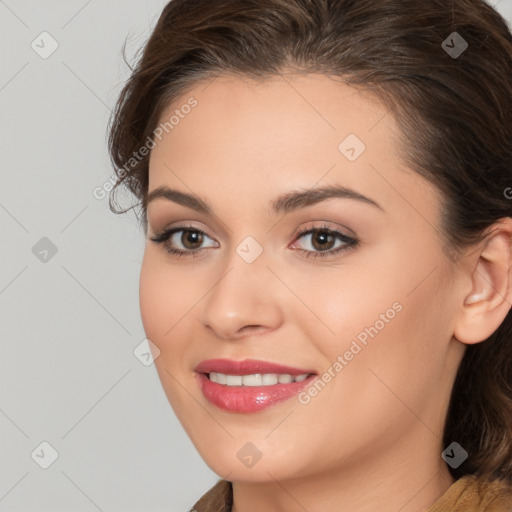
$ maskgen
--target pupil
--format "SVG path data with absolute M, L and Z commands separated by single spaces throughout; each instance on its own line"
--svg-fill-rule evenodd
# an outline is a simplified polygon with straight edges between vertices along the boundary
M 325 248 L 325 244 L 328 243 L 328 239 L 331 238 L 332 240 L 333 236 L 325 232 L 318 232 L 317 237 L 314 238 L 315 242 L 319 240 L 320 240 L 320 248 Z
M 194 245 L 195 243 L 196 245 L 201 243 L 201 236 L 198 232 L 190 231 L 185 231 L 184 234 L 186 243 L 183 244 L 185 245 L 190 244 Z

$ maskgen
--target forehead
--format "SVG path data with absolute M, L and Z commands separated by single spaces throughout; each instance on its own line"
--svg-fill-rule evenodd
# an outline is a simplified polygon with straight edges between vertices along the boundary
M 164 110 L 160 119 L 160 126 L 168 125 L 152 151 L 150 160 L 149 191 L 164 185 L 212 199 L 208 203 L 219 206 L 227 199 L 240 208 L 249 207 L 248 199 L 265 205 L 279 193 L 295 188 L 310 188 L 316 185 L 341 184 L 373 198 L 381 204 L 394 204 L 404 210 L 411 209 L 411 204 L 425 203 L 425 194 L 436 195 L 434 188 L 416 173 L 405 167 L 398 155 L 400 131 L 393 116 L 372 94 L 321 74 L 296 75 L 286 74 L 259 81 L 228 75 L 196 83 Z M 431 208 L 430 215 L 435 215 L 435 208 Z M 175 123 L 168 123 L 172 116 Z M 184 107 L 196 103 L 193 108 Z
M 233 144 L 240 142 L 250 142 L 245 135 L 250 132 L 253 143 L 261 142 L 266 144 L 268 151 L 286 145 L 296 153 L 300 151 L 300 143 L 304 140 L 325 140 L 325 147 L 331 140 L 337 152 L 340 137 L 353 134 L 376 149 L 377 144 L 385 145 L 400 133 L 386 107 L 371 93 L 346 84 L 339 79 L 334 79 L 322 74 L 284 74 L 257 81 L 241 76 L 223 75 L 197 83 L 176 99 L 163 111 L 160 120 L 162 126 L 173 117 L 178 122 L 170 130 L 176 143 L 193 143 L 186 132 L 186 125 L 192 125 L 197 139 L 201 139 L 205 151 L 209 142 L 215 139 L 216 153 L 221 149 L 218 145 L 221 141 Z M 192 97 L 198 103 L 192 110 L 186 106 Z M 181 113 L 180 119 L 173 115 Z M 191 111 L 183 114 L 181 110 Z

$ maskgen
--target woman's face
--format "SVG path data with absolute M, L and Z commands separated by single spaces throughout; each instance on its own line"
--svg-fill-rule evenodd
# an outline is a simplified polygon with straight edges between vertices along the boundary
M 164 187 L 196 199 L 184 201 L 160 194 L 148 203 L 148 234 L 140 277 L 140 308 L 146 336 L 160 349 L 155 364 L 169 403 L 206 463 L 218 474 L 231 480 L 263 481 L 387 465 L 441 464 L 441 432 L 455 371 L 463 353 L 462 344 L 452 339 L 457 289 L 440 237 L 440 197 L 436 189 L 402 164 L 398 155 L 398 129 L 391 112 L 371 97 L 323 75 L 286 75 L 259 83 L 225 75 L 191 88 L 165 111 L 150 160 L 149 193 Z M 161 243 L 151 239 L 170 229 L 178 230 Z M 309 375 L 305 380 L 290 383 L 291 375 Z M 238 365 L 244 359 L 268 364 Z M 193 207 L 206 204 L 208 211 Z M 180 256 L 168 250 L 184 251 Z

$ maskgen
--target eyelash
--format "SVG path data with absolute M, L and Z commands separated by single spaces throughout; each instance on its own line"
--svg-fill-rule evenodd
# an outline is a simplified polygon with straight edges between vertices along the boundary
M 304 249 L 295 249 L 303 252 L 308 257 L 320 258 L 334 255 L 354 248 L 359 245 L 359 240 L 348 236 L 338 231 L 325 226 L 319 226 L 317 227 L 307 228 L 299 232 L 296 237 L 295 241 L 307 235 L 318 232 L 324 232 L 337 238 L 346 244 L 341 246 L 336 249 L 332 249 L 327 251 L 311 251 Z M 175 233 L 182 231 L 188 231 L 201 234 L 211 238 L 203 231 L 192 226 L 179 226 L 161 232 L 150 238 L 150 240 L 156 243 L 165 245 L 165 250 L 169 253 L 177 257 L 185 256 L 198 257 L 206 248 L 185 251 L 172 248 L 165 244 Z

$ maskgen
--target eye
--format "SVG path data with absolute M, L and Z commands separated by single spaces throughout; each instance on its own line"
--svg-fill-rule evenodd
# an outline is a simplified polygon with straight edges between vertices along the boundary
M 200 247 L 203 242 L 205 237 L 210 238 L 202 231 L 192 226 L 180 226 L 165 230 L 149 239 L 156 243 L 163 244 L 167 252 L 168 252 L 179 257 L 183 255 L 199 256 L 202 252 L 204 248 Z M 184 249 L 177 249 L 173 246 L 177 241 L 183 245 Z M 175 236 L 180 233 L 181 233 L 181 236 Z
M 307 257 L 323 257 L 330 256 L 355 247 L 359 244 L 359 241 L 325 225 L 321 226 L 316 226 L 300 231 L 297 236 L 296 240 L 303 238 L 310 238 L 309 246 L 313 249 L 298 249 L 305 253 Z M 340 242 L 337 248 L 333 248 L 336 241 Z
M 299 232 L 295 240 L 310 237 L 310 246 L 313 249 L 299 249 L 309 257 L 326 257 L 356 247 L 359 243 L 359 241 L 325 225 L 307 228 Z M 193 226 L 179 226 L 177 227 L 165 230 L 158 234 L 150 237 L 153 242 L 164 245 L 167 252 L 178 257 L 185 256 L 190 256 L 195 257 L 200 256 L 203 251 L 206 247 L 200 247 L 204 243 L 205 237 L 212 240 L 204 231 L 198 229 Z M 178 242 L 184 247 L 183 249 L 174 247 Z M 335 249 L 333 246 L 337 240 L 340 244 Z M 175 236 L 179 234 L 180 232 L 182 236 Z

